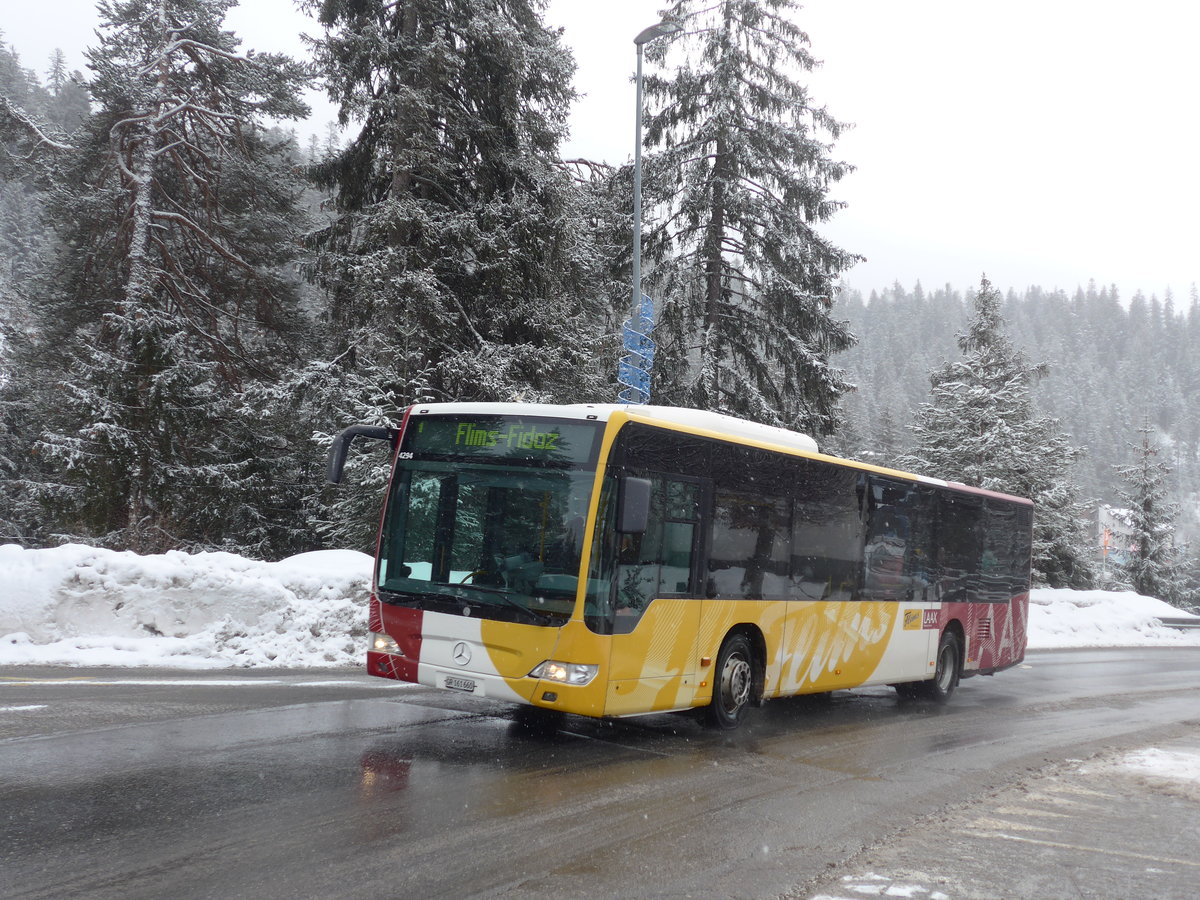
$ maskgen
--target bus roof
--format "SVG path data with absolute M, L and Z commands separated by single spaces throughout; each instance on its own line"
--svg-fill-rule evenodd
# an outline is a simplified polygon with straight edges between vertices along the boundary
M 809 436 L 778 427 L 761 424 L 714 412 L 665 406 L 609 404 L 574 404 L 562 405 L 515 403 L 435 403 L 413 405 L 414 414 L 469 414 L 520 415 L 559 418 L 582 418 L 594 421 L 608 421 L 615 412 L 623 412 L 640 421 L 676 425 L 774 444 L 811 453 L 818 453 L 817 443 Z
M 808 435 L 715 412 L 683 408 L 649 405 L 605 404 L 556 404 L 477 402 L 415 404 L 411 408 L 411 414 L 516 415 L 588 420 L 606 422 L 616 413 L 623 413 L 632 421 L 675 427 L 709 435 L 739 438 L 759 445 L 814 457 L 859 469 L 941 487 L 1032 505 L 1029 499 L 936 478 L 827 455 L 820 453 L 816 441 Z

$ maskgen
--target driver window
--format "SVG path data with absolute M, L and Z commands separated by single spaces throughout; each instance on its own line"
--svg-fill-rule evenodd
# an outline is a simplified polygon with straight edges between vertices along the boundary
M 652 483 L 650 512 L 647 530 L 642 534 L 618 535 L 617 562 L 614 595 L 614 634 L 631 632 L 654 597 L 666 595 L 690 595 L 693 591 L 693 552 L 699 508 L 699 484 L 650 473 Z

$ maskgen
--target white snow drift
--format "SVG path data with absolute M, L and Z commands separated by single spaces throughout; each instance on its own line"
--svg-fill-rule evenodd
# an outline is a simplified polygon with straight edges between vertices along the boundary
M 227 553 L 170 553 L 147 556 L 75 545 L 39 550 L 0 545 L 0 664 L 148 665 L 199 668 L 227 666 L 345 666 L 363 663 L 371 557 L 351 551 L 326 551 L 303 554 L 275 563 L 263 563 Z

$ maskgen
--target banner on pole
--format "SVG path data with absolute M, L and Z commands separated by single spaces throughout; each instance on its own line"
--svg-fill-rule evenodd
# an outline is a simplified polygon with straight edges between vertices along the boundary
M 657 346 L 650 336 L 654 323 L 654 310 L 652 298 L 643 293 L 636 321 L 632 318 L 625 321 L 623 329 L 623 347 L 625 352 L 620 360 L 618 368 L 618 381 L 623 387 L 618 396 L 620 402 L 631 404 L 646 404 L 650 397 L 650 374 Z

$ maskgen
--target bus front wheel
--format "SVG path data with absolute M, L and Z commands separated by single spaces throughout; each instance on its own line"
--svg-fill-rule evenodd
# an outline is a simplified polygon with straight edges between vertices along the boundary
M 707 710 L 707 720 L 713 727 L 731 729 L 738 727 L 746 708 L 750 705 L 753 686 L 753 652 L 750 642 L 744 634 L 734 634 L 725 639 L 717 658 L 712 700 Z

